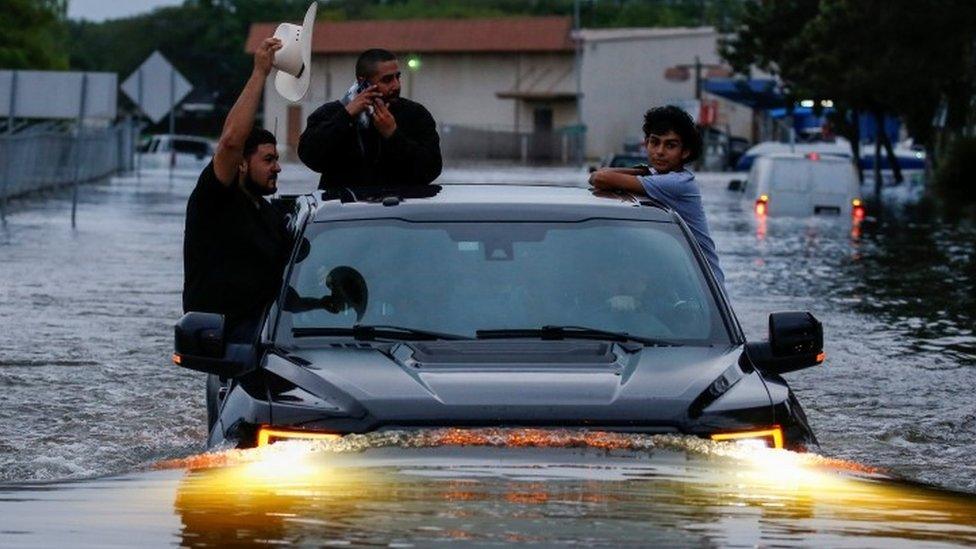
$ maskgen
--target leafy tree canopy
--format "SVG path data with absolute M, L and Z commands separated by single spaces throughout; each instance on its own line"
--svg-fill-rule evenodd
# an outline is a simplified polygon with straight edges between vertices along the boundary
M 976 32 L 976 4 L 966 0 L 917 0 L 910 2 L 893 2 L 889 0 L 778 0 L 774 2 L 751 2 L 746 5 L 738 29 L 721 46 L 722 56 L 742 73 L 754 66 L 778 75 L 791 96 L 833 100 L 841 109 L 901 115 L 913 135 L 925 142 L 930 136 L 933 116 L 944 99 L 950 99 L 950 109 L 960 118 L 969 109 L 965 103 L 972 94 L 973 70 L 972 47 Z
M 4 0 L 0 9 L 0 53 L 0 68 L 11 69 L 66 69 L 68 64 L 68 57 L 65 51 L 65 36 L 63 23 L 66 12 L 66 0 Z

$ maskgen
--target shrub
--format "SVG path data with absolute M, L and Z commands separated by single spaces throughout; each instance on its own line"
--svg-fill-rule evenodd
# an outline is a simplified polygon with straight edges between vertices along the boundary
M 934 179 L 934 189 L 940 198 L 951 208 L 963 208 L 967 206 L 976 205 L 976 136 L 957 137 L 948 148 L 937 168 Z

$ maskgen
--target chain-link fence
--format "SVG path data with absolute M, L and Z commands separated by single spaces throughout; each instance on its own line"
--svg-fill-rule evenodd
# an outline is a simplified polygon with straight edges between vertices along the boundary
M 444 124 L 440 126 L 441 152 L 445 160 L 506 160 L 530 163 L 563 164 L 578 163 L 582 162 L 583 133 L 579 131 L 554 131 L 520 132 L 496 129 L 488 129 Z
M 124 122 L 111 127 L 94 129 L 86 128 L 79 134 L 50 127 L 24 130 L 17 133 L 0 135 L 0 199 L 5 199 L 34 191 L 53 188 L 100 179 L 121 171 L 131 170 L 137 129 L 132 123 Z

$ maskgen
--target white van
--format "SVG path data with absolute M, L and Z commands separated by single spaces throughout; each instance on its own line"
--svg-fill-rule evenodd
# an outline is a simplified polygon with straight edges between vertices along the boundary
M 758 215 L 785 216 L 805 216 L 823 214 L 863 217 L 864 211 L 857 174 L 849 158 L 845 158 L 815 153 L 802 154 L 786 153 L 777 153 L 756 158 L 742 189 L 745 199 L 749 201 Z
M 201 169 L 207 165 L 214 153 L 215 147 L 213 141 L 197 136 L 163 134 L 150 137 L 140 149 L 140 169 L 160 169 L 164 168 L 185 169 Z

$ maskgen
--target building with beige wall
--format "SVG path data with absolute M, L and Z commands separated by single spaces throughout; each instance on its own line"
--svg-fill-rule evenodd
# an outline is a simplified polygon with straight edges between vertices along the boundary
M 703 65 L 700 74 L 701 79 L 729 76 L 729 69 L 722 67 L 717 51 L 719 32 L 711 27 L 686 28 L 583 29 L 580 33 L 583 43 L 581 84 L 582 94 L 582 116 L 587 128 L 587 155 L 593 157 L 619 150 L 625 143 L 641 141 L 642 137 L 642 114 L 652 106 L 678 104 L 691 110 L 696 96 L 695 71 L 688 66 L 698 62 Z M 752 110 L 719 97 L 702 93 L 702 100 L 717 102 L 717 115 L 714 125 L 723 132 L 748 138 L 752 132 Z M 685 65 L 685 70 L 672 70 Z M 674 78 L 683 72 L 683 78 Z M 665 76 L 671 68 L 670 78 Z
M 310 91 L 300 103 L 290 103 L 274 92 L 272 79 L 268 80 L 264 101 L 264 126 L 275 131 L 279 142 L 295 147 L 306 119 L 319 106 L 342 96 L 355 80 L 354 61 L 363 50 L 378 47 L 388 49 L 399 55 L 402 73 L 401 94 L 428 107 L 440 127 L 458 126 L 514 132 L 548 131 L 576 123 L 573 46 L 570 40 L 571 19 L 563 17 L 437 20 L 317 22 L 313 37 L 313 61 Z M 251 29 L 247 48 L 250 52 L 264 38 L 273 34 L 274 24 L 254 24 Z
M 718 64 L 717 46 L 718 32 L 710 27 L 697 28 L 581 30 L 577 36 L 583 40 L 580 78 L 581 102 L 578 110 L 574 36 L 570 18 L 558 17 L 492 19 L 316 22 L 313 40 L 313 61 L 310 91 L 301 102 L 292 104 L 275 93 L 270 78 L 264 97 L 264 127 L 274 130 L 279 142 L 295 148 L 307 118 L 320 104 L 340 98 L 354 82 L 354 63 L 361 51 L 378 46 L 393 51 L 401 58 L 402 94 L 428 107 L 438 124 L 444 141 L 460 134 L 455 128 L 475 129 L 522 135 L 556 134 L 579 126 L 579 112 L 586 127 L 585 155 L 592 159 L 621 149 L 625 142 L 640 138 L 641 115 L 649 106 L 692 100 L 695 95 L 694 77 L 677 83 L 664 77 L 667 68 L 695 62 L 696 55 L 703 64 Z M 718 123 L 736 135 L 750 136 L 751 109 L 720 104 Z M 247 46 L 249 52 L 264 38 L 273 34 L 275 23 L 253 24 Z

